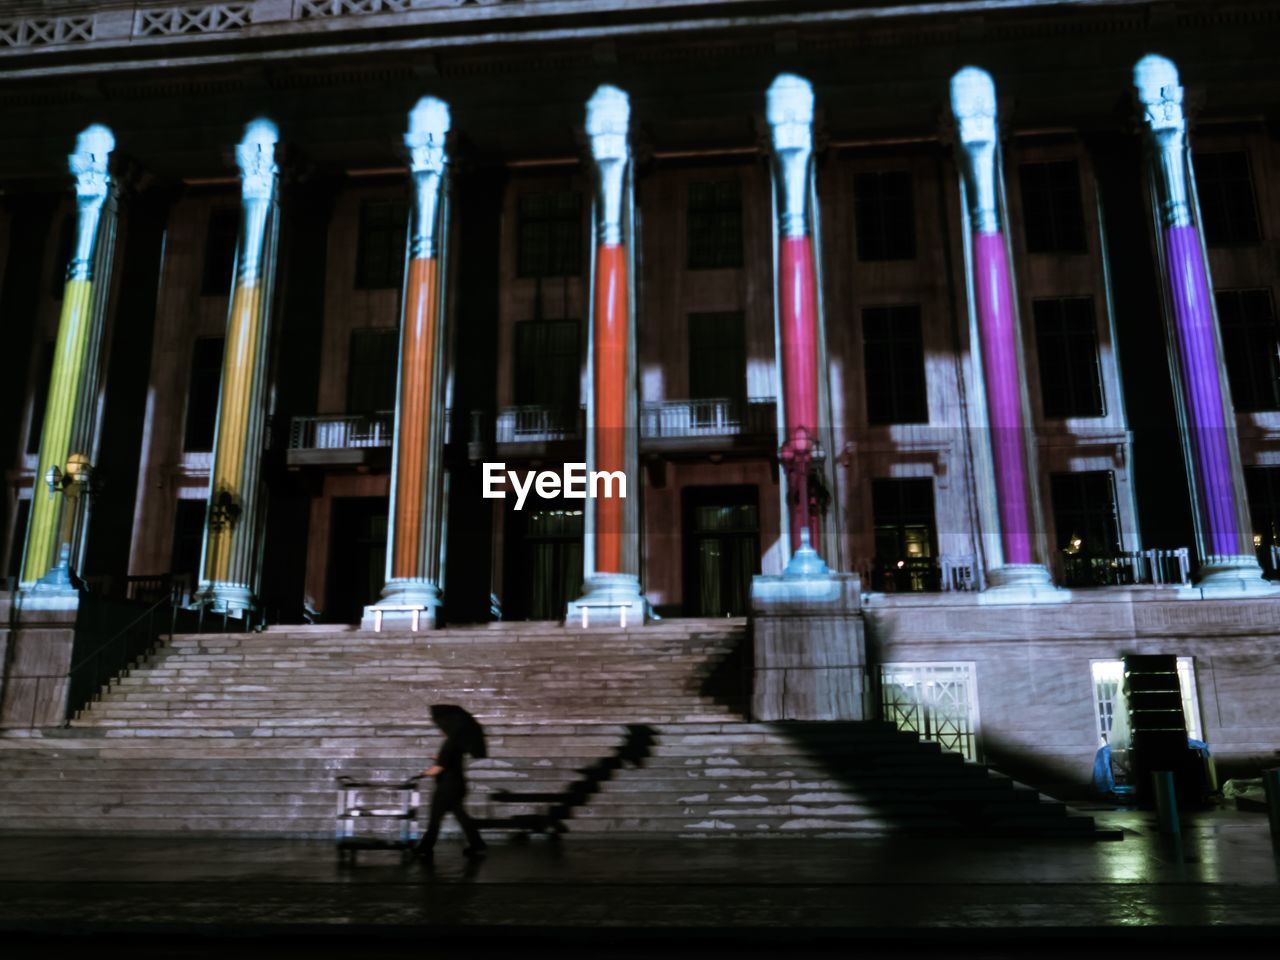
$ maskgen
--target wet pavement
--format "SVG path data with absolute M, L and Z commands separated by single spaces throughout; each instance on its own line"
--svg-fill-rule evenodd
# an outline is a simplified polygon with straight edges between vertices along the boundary
M 941 938 L 951 947 L 1119 941 L 1180 947 L 1204 940 L 1270 938 L 1280 933 L 1280 871 L 1263 816 L 1221 810 L 1186 823 L 1181 852 L 1158 834 L 1152 813 L 1092 811 L 1102 826 L 1122 829 L 1124 840 L 1110 842 L 970 839 L 757 840 L 533 839 L 526 843 L 493 846 L 487 858 L 467 862 L 456 842 L 442 842 L 433 864 L 402 860 L 395 852 L 363 852 L 355 866 L 339 866 L 332 845 L 325 842 L 165 838 L 0 837 L 0 926 L 6 942 L 38 949 L 52 938 L 106 937 L 129 943 L 136 956 L 203 956 L 227 936 L 244 945 L 298 945 L 309 956 L 336 955 L 359 943 L 358 956 L 398 956 L 426 941 L 440 944 L 466 938 L 471 956 L 509 955 L 511 940 L 568 939 L 625 954 L 648 949 L 674 956 L 664 943 L 734 944 L 737 956 L 775 953 L 781 939 L 790 955 L 836 949 L 850 941 L 927 944 Z

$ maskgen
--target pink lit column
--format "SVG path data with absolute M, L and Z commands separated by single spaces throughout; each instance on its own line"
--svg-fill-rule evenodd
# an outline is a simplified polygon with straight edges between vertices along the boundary
M 967 237 L 971 323 L 986 403 L 986 429 L 975 436 L 982 463 L 978 472 L 983 520 L 988 583 L 994 587 L 1022 588 L 1047 587 L 1050 579 L 1042 558 L 1034 492 L 1034 471 L 1019 335 L 1019 317 L 1003 214 L 995 88 L 989 73 L 969 66 L 954 75 L 951 85 L 952 111 L 956 121 Z M 990 476 L 984 481 L 982 466 L 989 464 Z
M 1146 56 L 1134 68 L 1134 86 L 1142 108 L 1157 249 L 1160 256 L 1168 350 L 1185 461 L 1191 493 L 1199 559 L 1198 586 L 1233 591 L 1269 589 L 1253 552 L 1234 413 L 1229 398 L 1212 290 L 1200 228 L 1182 104 L 1183 92 L 1175 64 L 1161 56 Z
M 793 558 L 786 569 L 789 575 L 824 576 L 829 572 L 818 555 L 820 520 L 810 498 L 812 474 L 821 462 L 823 437 L 821 375 L 822 366 L 815 221 L 810 209 L 813 192 L 812 148 L 813 92 L 807 80 L 789 73 L 777 77 L 766 93 L 766 118 L 771 131 L 773 188 L 776 205 L 776 334 L 781 382 L 783 441 L 779 456 L 786 475 L 789 547 Z

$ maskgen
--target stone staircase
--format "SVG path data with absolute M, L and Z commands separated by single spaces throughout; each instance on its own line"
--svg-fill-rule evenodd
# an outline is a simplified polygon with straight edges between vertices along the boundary
M 431 702 L 460 702 L 480 718 L 488 732 L 490 758 L 470 763 L 470 810 L 494 830 L 691 836 L 846 836 L 891 832 L 1094 836 L 1093 822 L 1019 784 L 882 723 L 750 723 L 742 720 L 746 627 L 742 621 L 679 620 L 633 629 L 576 630 L 541 624 L 508 624 L 416 634 L 290 627 L 253 634 L 179 636 L 104 694 L 68 728 L 0 736 L 0 830 L 75 833 L 189 833 L 252 836 L 327 837 L 334 832 L 334 776 L 399 780 L 421 769 L 441 740 L 427 716 Z

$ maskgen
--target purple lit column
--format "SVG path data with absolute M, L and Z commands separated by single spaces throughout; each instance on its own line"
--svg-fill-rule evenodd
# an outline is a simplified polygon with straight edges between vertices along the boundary
M 1199 560 L 1198 585 L 1233 590 L 1268 589 L 1253 551 L 1234 415 L 1229 398 L 1215 308 L 1200 227 L 1182 105 L 1183 91 L 1175 64 L 1163 57 L 1151 55 L 1140 60 L 1134 70 L 1134 87 L 1142 108 L 1154 228 L 1160 260 L 1168 350 L 1184 456 L 1192 500 Z
M 979 476 L 988 582 L 992 587 L 1046 587 L 1050 581 L 1040 553 L 1031 446 L 1019 336 L 1019 318 L 1003 217 L 995 88 L 989 73 L 970 66 L 958 72 L 951 81 L 951 104 L 956 123 L 966 226 L 971 327 L 985 398 L 987 429 L 974 435 L 981 465 Z

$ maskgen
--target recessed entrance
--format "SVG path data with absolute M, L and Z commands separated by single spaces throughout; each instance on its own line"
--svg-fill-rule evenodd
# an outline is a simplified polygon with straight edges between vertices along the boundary
M 758 489 L 753 485 L 685 488 L 683 494 L 684 536 L 684 608 L 687 616 L 743 616 L 748 615 L 752 577 L 760 572 L 760 555 Z
M 384 584 L 388 525 L 388 497 L 342 497 L 333 499 L 330 526 L 330 556 L 324 618 L 327 622 L 352 623 L 360 620 L 365 606 L 376 601 Z
M 508 529 L 513 530 L 512 549 L 508 551 L 505 580 L 507 595 L 504 599 L 504 618 L 514 620 L 563 620 L 568 602 L 579 595 L 583 581 L 583 512 L 581 508 L 570 508 L 562 504 L 549 503 L 541 509 L 507 510 Z

